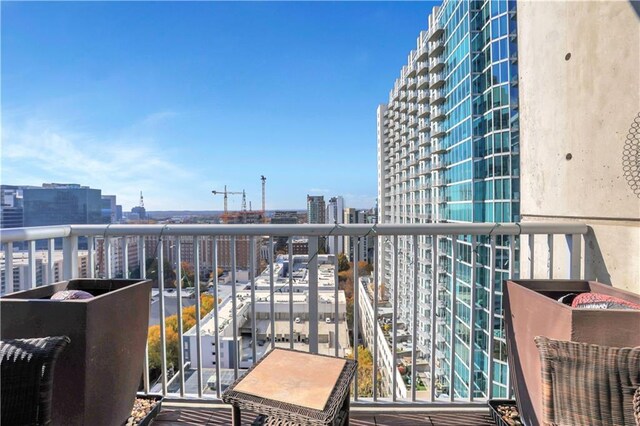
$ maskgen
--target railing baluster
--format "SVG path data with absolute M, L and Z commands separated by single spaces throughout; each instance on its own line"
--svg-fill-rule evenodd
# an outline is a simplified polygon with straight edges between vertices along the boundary
M 378 323 L 378 314 L 379 292 L 379 283 L 378 272 L 381 271 L 378 249 L 378 244 L 379 237 L 376 235 L 373 240 L 374 242 L 374 263 L 375 267 L 374 274 L 374 301 L 372 325 L 373 329 L 373 397 L 374 403 L 378 398 Z
M 294 316 L 293 299 L 293 243 L 292 241 L 293 237 L 289 237 L 287 242 L 288 254 L 288 272 L 289 294 L 289 333 L 290 349 L 294 348 L 294 322 L 293 314 Z
M 47 267 L 48 277 L 46 281 L 47 285 L 56 282 L 55 277 L 55 239 L 48 239 L 48 263 Z M 44 279 L 43 282 L 44 285 Z
M 275 293 L 274 270 L 274 243 L 273 236 L 269 236 L 269 281 L 270 295 L 269 299 L 270 303 L 270 316 L 271 338 L 271 347 L 275 348 L 276 331 L 275 324 Z
M 232 310 L 231 314 L 232 318 L 233 344 L 235 346 L 234 353 L 234 378 L 237 379 L 239 374 L 238 367 L 239 356 L 237 321 L 237 292 L 236 283 L 237 279 L 236 270 L 237 266 L 236 247 L 236 236 L 232 236 L 230 244 L 231 259 L 232 303 Z
M 198 396 L 201 399 L 203 392 L 203 379 L 202 375 L 203 371 L 202 349 L 201 338 L 202 340 L 201 319 L 201 300 L 200 277 L 200 237 L 195 236 L 193 240 L 194 252 L 194 279 L 196 326 L 196 348 L 197 370 Z
M 491 237 L 490 242 L 490 275 L 489 310 L 488 321 L 489 325 L 488 330 L 489 328 L 488 369 L 488 387 L 487 394 L 489 399 L 493 399 L 493 379 L 494 363 L 493 359 L 494 347 L 495 299 L 495 281 L 496 247 L 495 237 Z
M 547 263 L 548 275 L 548 279 L 553 279 L 553 273 L 554 263 L 553 265 L 554 257 L 554 234 L 548 234 L 547 236 L 548 256 Z
M 182 321 L 183 314 L 182 313 L 182 279 L 181 256 L 181 237 L 177 236 L 175 239 L 174 251 L 175 249 L 176 277 L 176 283 L 177 291 L 176 296 L 177 316 L 178 338 L 178 349 L 179 373 L 180 396 L 184 397 L 185 386 L 184 375 L 184 360 L 183 337 L 184 331 Z
M 533 234 L 529 234 L 528 236 L 529 254 L 529 279 L 533 279 L 535 274 L 534 270 L 535 266 L 535 235 Z M 493 276 L 492 279 L 493 281 Z
M 392 385 L 392 399 L 395 403 L 397 399 L 397 394 L 396 390 L 397 386 L 397 331 L 398 289 L 398 259 L 399 255 L 398 250 L 398 235 L 394 235 L 393 242 L 394 251 L 393 260 L 393 296 L 392 319 L 392 359 L 391 363 Z
M 129 269 L 128 254 L 129 244 L 128 237 L 124 236 L 121 239 L 122 249 L 122 278 L 126 280 L 129 276 Z
M 252 355 L 253 363 L 257 363 L 257 333 L 258 333 L 255 304 L 255 271 L 256 267 L 255 252 L 255 238 L 253 235 L 250 239 L 250 251 L 249 255 L 250 259 L 250 270 L 251 290 L 252 332 Z
M 474 355 L 474 350 L 475 344 L 474 345 L 476 315 L 476 287 L 477 273 L 476 268 L 477 256 L 476 252 L 477 246 L 477 238 L 474 234 L 471 238 L 471 273 L 470 286 L 471 290 L 470 295 L 470 326 L 469 349 L 469 356 L 468 360 L 469 368 L 469 374 L 468 378 L 469 390 L 468 398 L 471 403 L 474 399 L 474 388 L 475 382 L 474 378 L 475 374 L 474 369 L 474 364 L 475 360 Z
M 72 235 L 67 237 L 63 238 L 63 259 L 64 268 L 63 280 L 69 280 L 78 277 L 78 236 Z
M 418 311 L 418 273 L 419 269 L 418 258 L 418 236 L 413 234 L 413 291 L 412 295 L 413 299 L 413 309 L 412 332 L 412 363 L 411 374 L 412 394 L 411 398 L 414 403 L 416 400 L 416 385 L 417 387 L 416 379 L 417 351 L 417 333 Z
M 160 326 L 161 364 L 162 394 L 166 396 L 167 392 L 167 371 L 166 348 L 166 328 L 165 317 L 164 294 L 164 254 L 162 237 L 159 236 L 157 254 L 157 268 L 156 266 L 159 294 L 159 316 Z M 109 272 L 109 279 L 111 274 Z
M 582 235 L 578 234 L 567 234 L 566 236 L 569 252 L 568 279 L 580 279 L 581 275 L 581 249 Z
M 354 302 L 353 323 L 354 360 L 358 360 L 358 355 L 359 315 L 359 286 L 360 288 L 358 265 L 359 259 L 360 237 L 355 237 L 356 239 L 354 254 L 353 268 L 354 280 L 354 289 L 353 298 Z M 358 372 L 357 369 L 354 379 L 354 400 L 358 401 Z
M 315 236 L 309 236 L 308 243 L 308 247 L 309 258 L 308 265 L 309 287 L 308 301 L 309 319 L 309 352 L 316 354 L 318 353 L 318 300 L 318 263 L 319 237 Z
M 138 238 L 139 264 L 140 277 L 141 281 L 146 279 L 146 260 L 145 237 L 140 235 Z M 149 356 L 148 339 L 145 349 L 143 373 L 143 384 L 144 392 L 148 394 L 150 390 L 149 363 Z
M 430 401 L 434 403 L 435 399 L 436 376 L 435 372 L 436 364 L 436 351 L 437 323 L 436 315 L 437 309 L 437 290 L 439 286 L 438 277 L 438 235 L 432 235 L 431 241 L 432 267 L 431 298 L 431 320 L 430 329 L 431 333 L 430 340 L 431 353 L 430 358 Z
M 35 288 L 37 285 L 36 259 L 36 241 L 33 240 L 28 243 L 28 275 L 27 288 L 25 289 Z
M 334 336 L 335 356 L 338 357 L 339 355 L 339 288 L 339 278 L 338 271 L 339 267 L 338 256 L 338 236 L 334 240 L 334 245 L 333 249 L 334 253 Z
M 88 272 L 87 274 L 88 278 L 95 278 L 96 274 L 95 243 L 96 240 L 94 236 L 89 236 L 91 237 L 87 237 L 88 251 L 88 257 L 87 262 Z
M 214 304 L 215 308 L 214 319 L 214 333 L 215 359 L 216 381 L 216 394 L 217 398 L 220 398 L 222 393 L 221 384 L 220 358 L 219 333 L 219 315 L 220 309 L 219 302 L 219 285 L 217 269 L 218 269 L 218 237 L 214 235 L 212 243 L 212 267 L 214 274 L 213 282 L 214 286 Z M 256 362 L 255 355 L 255 309 L 253 308 L 255 305 L 255 282 L 252 282 L 252 306 L 254 330 L 254 363 Z M 253 254 L 253 249 L 250 250 Z
M 13 261 L 13 242 L 9 242 L 5 244 L 5 251 L 4 249 L 5 257 L 5 294 L 14 292 L 14 284 Z
M 105 236 L 103 241 L 104 241 L 105 264 L 105 278 L 110 279 L 112 278 L 112 259 L 111 238 L 106 236 Z
M 456 267 L 458 235 L 451 235 L 451 260 L 451 284 L 450 313 L 451 317 L 450 330 L 450 343 L 449 394 L 449 398 L 451 402 L 455 401 L 454 381 L 455 377 L 455 351 L 456 327 L 457 305 L 457 271 Z

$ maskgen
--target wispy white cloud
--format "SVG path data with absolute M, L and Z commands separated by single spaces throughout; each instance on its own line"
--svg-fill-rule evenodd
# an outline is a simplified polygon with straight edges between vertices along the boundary
M 39 184 L 53 181 L 78 183 L 102 189 L 104 194 L 115 193 L 118 197 L 118 202 L 128 207 L 137 204 L 140 189 L 155 198 L 159 208 L 163 208 L 167 197 L 174 197 L 170 205 L 179 203 L 180 192 L 174 189 L 182 182 L 193 182 L 194 175 L 188 169 L 181 166 L 174 157 L 150 137 L 128 135 L 127 132 L 113 140 L 60 127 L 55 123 L 34 119 L 5 122 L 2 131 L 2 182 L 13 184 Z M 173 112 L 160 112 L 146 117 L 141 121 L 142 125 L 152 124 L 173 116 Z

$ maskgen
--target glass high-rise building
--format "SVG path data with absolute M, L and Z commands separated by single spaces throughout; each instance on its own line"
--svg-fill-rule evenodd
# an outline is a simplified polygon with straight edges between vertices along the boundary
M 378 172 L 379 219 L 381 223 L 482 222 L 514 222 L 519 220 L 519 155 L 518 66 L 515 0 L 465 1 L 446 0 L 428 16 L 428 28 L 421 33 L 389 95 L 389 102 L 378 107 Z M 428 237 L 418 237 L 418 312 L 413 312 L 413 237 L 402 238 L 379 245 L 379 281 L 390 284 L 397 275 L 399 316 L 406 323 L 419 325 L 418 349 L 435 365 L 438 392 L 456 398 L 468 398 L 470 390 L 475 397 L 506 397 L 508 384 L 501 286 L 508 273 L 508 251 L 514 240 L 460 235 L 455 239 L 442 237 L 435 241 Z M 437 321 L 431 324 L 431 294 L 437 298 Z M 432 244 L 438 244 L 437 272 L 433 274 Z M 497 247 L 495 259 L 489 257 L 491 244 Z M 432 327 L 436 328 L 436 343 L 431 343 Z M 491 276 L 491 262 L 495 263 L 495 276 Z M 452 306 L 452 289 L 456 295 L 456 305 Z M 493 288 L 496 296 L 493 301 L 489 296 Z M 472 255 L 477 266 L 472 272 Z
M 42 188 L 36 187 L 28 187 L 23 189 L 24 224 L 25 227 L 68 224 L 98 224 L 106 222 L 102 217 L 102 199 L 101 190 L 75 185 L 44 184 Z

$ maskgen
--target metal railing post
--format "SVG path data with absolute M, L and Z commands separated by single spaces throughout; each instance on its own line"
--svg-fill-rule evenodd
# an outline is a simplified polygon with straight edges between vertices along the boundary
M 72 235 L 67 237 L 63 238 L 63 280 L 69 280 L 78 277 L 78 236 Z
M 35 241 L 28 241 L 28 258 L 27 281 L 24 290 L 35 288 L 37 285 L 37 265 L 36 258 Z
M 14 283 L 13 260 L 13 242 L 9 242 L 5 244 L 4 255 L 5 253 L 5 286 L 4 291 L 6 294 L 14 291 Z
M 218 301 L 219 299 L 219 285 L 217 269 L 218 269 L 218 259 L 217 255 L 218 251 L 218 238 L 214 235 L 212 243 L 212 267 L 214 274 L 213 282 L 214 286 L 215 309 L 214 318 L 214 335 L 215 357 L 215 363 L 216 377 L 221 378 L 220 363 L 219 318 L 219 314 L 220 305 Z M 219 399 L 222 393 L 221 380 L 217 378 L 216 383 L 216 395 Z M 252 301 L 254 307 L 255 305 L 255 291 L 252 285 Z M 253 324 L 255 324 L 255 309 L 252 309 L 253 313 Z M 254 333 L 254 348 L 255 346 L 255 331 Z M 256 361 L 254 357 L 254 364 Z
M 203 380 L 202 373 L 203 369 L 202 362 L 202 344 L 201 315 L 201 303 L 200 280 L 200 237 L 196 236 L 193 237 L 194 255 L 194 282 L 195 300 L 196 328 L 196 348 L 197 370 L 198 396 L 201 399 L 203 392 Z M 218 348 L 216 345 L 216 353 L 218 352 Z
M 156 266 L 159 295 L 159 310 L 160 332 L 161 366 L 162 388 L 162 394 L 166 396 L 167 392 L 167 371 L 166 348 L 166 328 L 165 317 L 164 294 L 164 274 L 163 251 L 163 242 L 161 236 L 159 239 L 157 254 L 157 268 Z
M 581 275 L 581 251 L 582 235 L 578 234 L 567 234 L 566 237 L 569 253 L 568 278 L 571 279 L 580 279 Z
M 175 247 L 176 281 L 177 293 L 176 293 L 178 338 L 178 351 L 179 373 L 180 396 L 183 397 L 185 389 L 184 371 L 184 354 L 183 343 L 184 333 L 182 321 L 183 316 L 182 303 L 182 279 L 181 256 L 181 238 L 179 235 L 175 240 Z
M 373 331 L 373 397 L 374 403 L 378 398 L 378 323 L 379 283 L 378 273 L 381 270 L 380 265 L 378 249 L 378 238 L 377 234 L 374 238 L 374 264 L 375 268 L 374 273 L 374 300 L 372 325 Z
M 318 302 L 319 298 L 318 289 L 318 261 L 319 237 L 315 236 L 310 236 L 308 242 L 308 248 L 309 258 L 308 265 L 309 287 L 308 303 L 309 307 L 309 352 L 316 354 L 318 353 L 318 345 L 319 341 L 318 334 Z
M 359 287 L 360 289 L 358 264 L 359 260 L 360 238 L 355 236 L 354 264 L 353 269 L 354 278 L 353 309 L 353 331 L 354 353 L 354 359 L 358 361 L 359 323 Z M 357 369 L 354 378 L 354 391 L 353 398 L 356 402 L 358 399 L 358 372 Z
M 55 239 L 48 239 L 48 257 L 47 274 L 48 276 L 46 282 L 47 284 L 51 284 L 55 282 Z M 45 282 L 43 279 L 43 283 Z

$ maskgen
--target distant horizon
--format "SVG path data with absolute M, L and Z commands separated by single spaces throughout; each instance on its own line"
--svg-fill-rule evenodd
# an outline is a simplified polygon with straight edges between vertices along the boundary
M 132 208 L 143 191 L 146 208 L 155 211 L 173 210 L 175 205 L 192 210 L 223 210 L 223 197 L 211 195 L 212 190 L 246 191 L 248 202 L 261 206 L 261 175 L 266 175 L 267 209 L 280 210 L 292 203 L 306 204 L 306 194 L 344 197 L 345 205 L 374 206 L 377 195 L 376 107 L 388 101 L 388 94 L 421 30 L 427 29 L 427 19 L 434 2 L 2 2 L 2 149 L 0 181 L 38 186 L 43 182 L 75 182 L 117 197 L 118 204 Z M 241 210 L 241 196 L 228 196 L 229 210 Z

